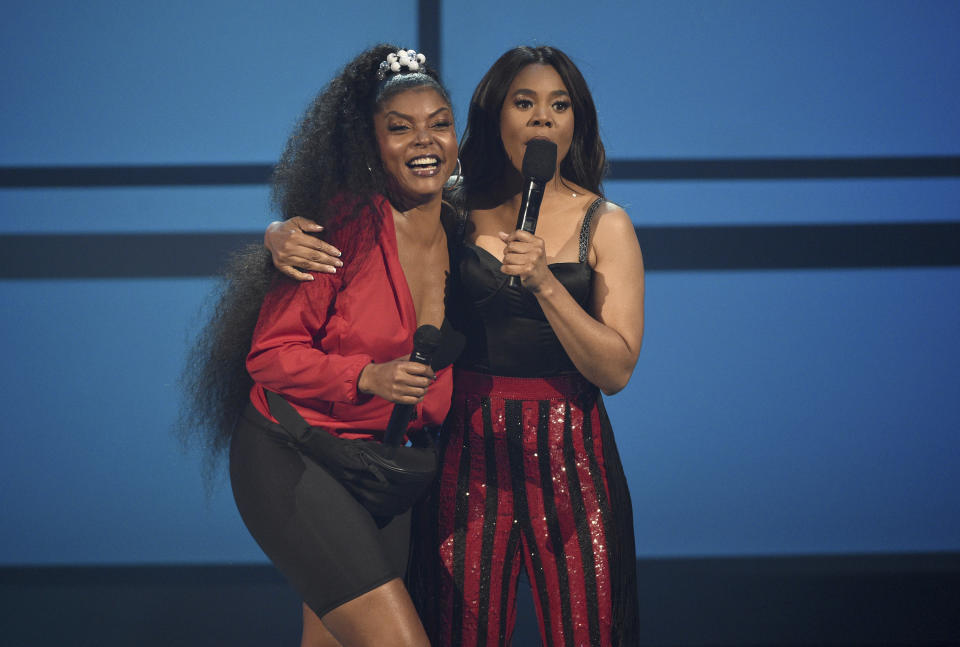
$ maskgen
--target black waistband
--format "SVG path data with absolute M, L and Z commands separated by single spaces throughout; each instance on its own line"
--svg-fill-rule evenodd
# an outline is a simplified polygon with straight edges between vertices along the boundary
M 319 427 L 311 427 L 293 407 L 282 397 L 269 391 L 265 390 L 272 415 L 284 424 L 278 424 L 267 418 L 254 406 L 252 402 L 248 402 L 241 414 L 242 418 L 258 428 L 275 437 L 288 441 L 302 439 L 305 434 L 318 430 L 329 433 L 326 429 Z M 408 437 L 419 440 L 426 437 L 435 438 L 441 430 L 441 426 L 437 425 L 416 429 L 408 430 Z M 351 432 L 362 433 L 366 432 L 372 435 L 383 435 L 383 430 L 350 429 Z M 379 442 L 374 439 L 369 439 L 373 442 Z

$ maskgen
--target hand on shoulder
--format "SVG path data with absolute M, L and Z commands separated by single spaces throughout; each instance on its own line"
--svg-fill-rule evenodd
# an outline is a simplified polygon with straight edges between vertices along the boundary
M 324 228 L 311 220 L 298 216 L 285 221 L 273 221 L 268 227 L 264 236 L 264 244 L 271 253 L 274 266 L 283 274 L 299 281 L 313 281 L 313 276 L 306 271 L 335 274 L 338 268 L 343 266 L 338 249 L 318 237 Z

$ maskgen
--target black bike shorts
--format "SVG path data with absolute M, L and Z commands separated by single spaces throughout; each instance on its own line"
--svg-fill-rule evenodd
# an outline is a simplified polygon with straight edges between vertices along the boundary
M 403 578 L 408 555 L 410 524 L 410 512 L 389 520 L 377 520 L 322 467 L 291 445 L 282 427 L 266 419 L 250 405 L 244 412 L 233 436 L 230 451 L 230 475 L 234 498 L 243 521 L 264 552 L 309 607 L 320 617 L 339 606 L 395 578 Z

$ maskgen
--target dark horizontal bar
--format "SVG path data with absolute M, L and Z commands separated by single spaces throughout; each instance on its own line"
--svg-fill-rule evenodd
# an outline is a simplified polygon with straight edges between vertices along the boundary
M 750 270 L 960 266 L 960 222 L 939 223 L 894 223 L 888 224 L 701 226 L 667 227 L 636 227 L 647 268 L 653 270 Z
M 746 159 L 611 159 L 608 180 L 734 180 L 891 178 L 960 177 L 960 156 L 927 156 L 917 157 L 750 158 Z M 144 165 L 0 167 L 0 188 L 40 188 L 261 185 L 268 183 L 273 169 L 273 164 L 252 163 L 247 164 Z
M 0 236 L 0 278 L 25 279 L 205 277 L 220 274 L 230 253 L 262 240 L 262 233 L 171 233 L 155 234 L 141 233 L 137 234 L 116 234 L 42 235 L 32 234 Z
M 611 159 L 607 179 L 614 180 L 746 180 L 813 179 L 896 178 L 945 177 L 960 177 L 960 156 L 927 156 L 923 157 L 847 157 L 791 158 L 705 159 L 649 159 Z
M 636 228 L 648 270 L 749 270 L 960 266 L 960 222 L 822 225 L 642 227 Z M 230 253 L 248 244 L 260 244 L 262 232 L 243 233 L 86 234 L 70 235 L 19 234 L 0 236 L 0 279 L 197 277 L 218 275 Z
M 90 166 L 8 167 L 0 167 L 0 188 L 62 188 L 187 186 L 266 185 L 269 181 L 273 168 L 273 164 L 198 164 L 194 165 L 138 165 Z

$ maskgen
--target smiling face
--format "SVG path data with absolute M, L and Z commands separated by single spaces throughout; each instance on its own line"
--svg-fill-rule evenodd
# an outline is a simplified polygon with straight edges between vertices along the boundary
M 551 65 L 531 64 L 521 69 L 512 81 L 501 108 L 500 123 L 500 135 L 507 157 L 516 169 L 520 171 L 527 142 L 534 138 L 546 138 L 557 144 L 557 155 L 558 165 L 566 156 L 570 148 L 574 131 L 574 115 L 568 90 L 557 72 Z
M 446 181 L 454 169 L 457 157 L 457 143 L 452 112 L 449 105 L 437 91 L 429 87 L 417 87 L 397 93 L 383 102 L 374 116 L 374 127 L 383 167 L 391 180 L 391 187 L 405 203 L 420 204 L 439 196 Z

